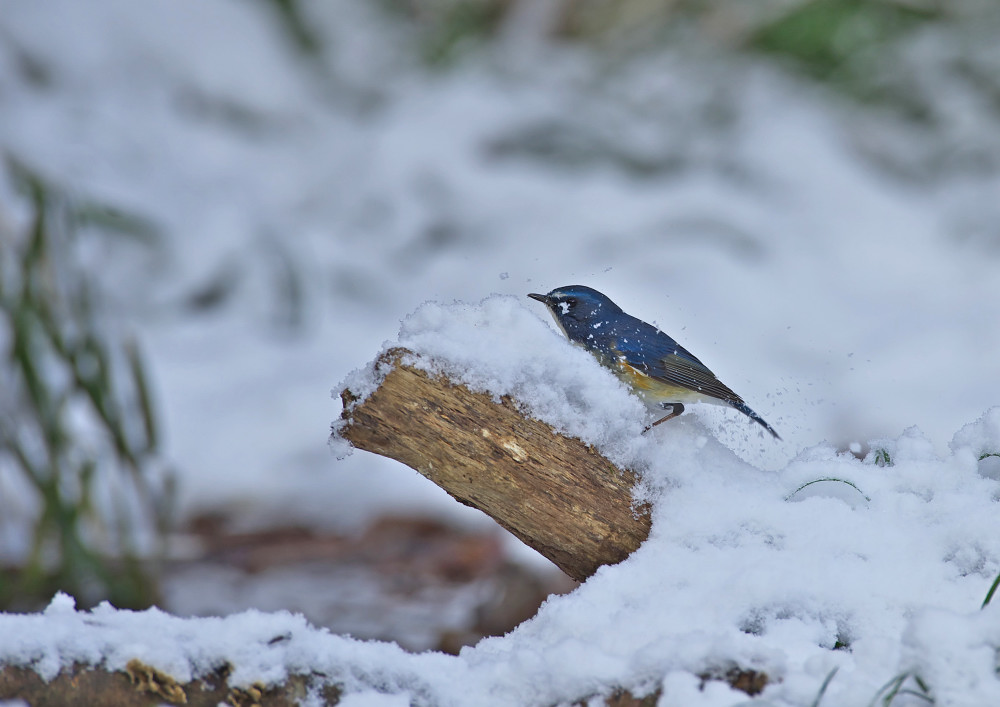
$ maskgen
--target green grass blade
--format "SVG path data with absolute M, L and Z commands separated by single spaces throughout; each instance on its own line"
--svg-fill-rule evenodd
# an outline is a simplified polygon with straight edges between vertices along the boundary
M 819 707 L 821 701 L 829 685 L 839 670 L 839 667 L 835 667 L 826 677 L 821 685 L 817 694 L 810 707 Z
M 982 609 L 989 605 L 1000 584 L 1000 574 L 998 574 L 988 591 L 981 606 L 981 610 Z

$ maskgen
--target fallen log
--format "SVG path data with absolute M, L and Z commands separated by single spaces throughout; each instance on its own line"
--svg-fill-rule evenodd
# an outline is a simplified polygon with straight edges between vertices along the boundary
M 137 660 L 133 658 L 122 672 L 101 666 L 72 665 L 47 682 L 30 667 L 0 666 L 0 700 L 19 699 L 34 707 L 92 707 L 96 705 L 119 707 L 153 707 L 166 704 L 193 707 L 215 707 L 222 704 L 238 707 L 296 707 L 311 692 L 321 697 L 325 705 L 337 705 L 342 692 L 336 685 L 324 685 L 312 676 L 291 675 L 280 684 L 269 686 L 258 684 L 240 688 L 227 685 L 228 667 L 224 666 L 213 675 L 183 683 Z
M 295 707 L 307 699 L 332 707 L 340 703 L 343 693 L 339 686 L 327 683 L 316 676 L 293 674 L 279 684 L 268 686 L 257 684 L 241 688 L 227 685 L 228 666 L 223 666 L 213 675 L 183 683 L 135 659 L 122 671 L 109 670 L 104 666 L 72 665 L 47 682 L 30 668 L 0 665 L 0 700 L 19 699 L 34 707 L 91 707 L 96 704 L 114 707 L 156 707 L 160 705 L 185 705 L 189 707 L 215 707 L 220 704 L 235 707 Z M 750 696 L 758 695 L 768 683 L 766 675 L 753 671 L 730 670 L 725 676 L 701 675 L 702 681 L 721 680 Z M 643 697 L 636 697 L 629 690 L 618 689 L 602 699 L 597 696 L 578 702 L 592 704 L 599 698 L 606 707 L 651 707 L 657 703 L 662 693 L 658 689 Z
M 388 371 L 377 390 L 363 399 L 349 389 L 340 393 L 345 406 L 337 434 L 359 449 L 389 457 L 410 466 L 464 504 L 480 509 L 578 581 L 586 579 L 602 565 L 620 563 L 647 538 L 651 526 L 649 507 L 636 503 L 632 493 L 637 480 L 634 473 L 616 466 L 580 440 L 560 435 L 547 423 L 526 417 L 508 396 L 496 402 L 490 395 L 473 391 L 442 376 L 435 376 L 405 363 L 406 349 L 394 348 L 383 354 L 376 366 Z

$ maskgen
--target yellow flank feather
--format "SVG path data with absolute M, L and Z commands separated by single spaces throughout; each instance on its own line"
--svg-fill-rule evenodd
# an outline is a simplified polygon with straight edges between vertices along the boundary
M 723 405 L 727 405 L 726 402 L 705 394 L 683 387 L 672 385 L 649 375 L 629 364 L 623 357 L 619 356 L 616 360 L 617 366 L 616 375 L 642 397 L 647 404 L 657 406 L 661 403 L 703 403 Z

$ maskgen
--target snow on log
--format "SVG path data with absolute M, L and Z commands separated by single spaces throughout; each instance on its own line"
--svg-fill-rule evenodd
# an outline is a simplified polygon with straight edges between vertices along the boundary
M 343 389 L 344 413 L 338 434 L 357 448 L 398 460 L 424 475 L 462 503 L 482 510 L 573 578 L 584 581 L 602 565 L 618 563 L 640 546 L 650 532 L 649 507 L 635 504 L 632 492 L 637 480 L 632 471 L 620 469 L 580 440 L 558 434 L 549 424 L 524 416 L 509 395 L 496 400 L 488 394 L 476 392 L 441 375 L 432 375 L 403 361 L 409 352 L 399 347 L 384 352 L 375 367 L 388 371 L 377 389 L 362 400 L 349 389 Z

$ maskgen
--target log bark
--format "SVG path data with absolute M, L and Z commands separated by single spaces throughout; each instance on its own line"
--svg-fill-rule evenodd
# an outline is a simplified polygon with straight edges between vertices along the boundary
M 620 469 L 580 440 L 562 436 L 546 423 L 525 417 L 511 398 L 499 401 L 442 377 L 434 377 L 401 361 L 407 351 L 393 348 L 377 363 L 390 369 L 378 389 L 363 401 L 349 389 L 342 392 L 344 425 L 338 433 L 357 448 L 398 460 L 424 475 L 462 503 L 482 510 L 577 581 L 588 578 L 602 565 L 618 563 L 640 546 L 650 532 L 649 508 L 635 503 L 632 492 L 637 480 L 632 471 Z
M 237 707 L 296 707 L 310 693 L 319 694 L 326 705 L 337 705 L 341 692 L 337 686 L 323 684 L 313 676 L 291 675 L 282 683 L 274 686 L 255 685 L 242 688 L 231 687 L 227 683 L 229 669 L 225 665 L 212 675 L 186 683 L 179 683 L 171 677 L 133 658 L 124 671 L 112 671 L 101 665 L 95 666 L 73 665 L 46 683 L 32 668 L 0 665 L 0 700 L 21 699 L 33 707 L 155 707 L 159 705 L 186 705 L 190 707 L 216 707 L 221 704 Z
M 33 669 L 16 666 L 0 666 L 0 700 L 21 699 L 32 707 L 156 707 L 160 705 L 185 705 L 189 707 L 216 707 L 223 704 L 232 707 L 296 707 L 309 696 L 330 707 L 341 702 L 342 688 L 315 675 L 291 674 L 283 683 L 267 686 L 261 684 L 240 688 L 227 685 L 228 666 L 221 667 L 215 674 L 183 683 L 133 658 L 124 671 L 110 671 L 104 665 L 92 666 L 74 665 L 65 669 L 47 683 Z M 709 681 L 721 680 L 751 696 L 759 694 L 769 682 L 764 673 L 731 669 L 717 675 L 701 674 L 702 686 Z M 601 699 L 607 707 L 651 707 L 657 703 L 662 693 L 659 689 L 642 698 L 620 689 Z M 593 704 L 596 696 L 574 704 Z

